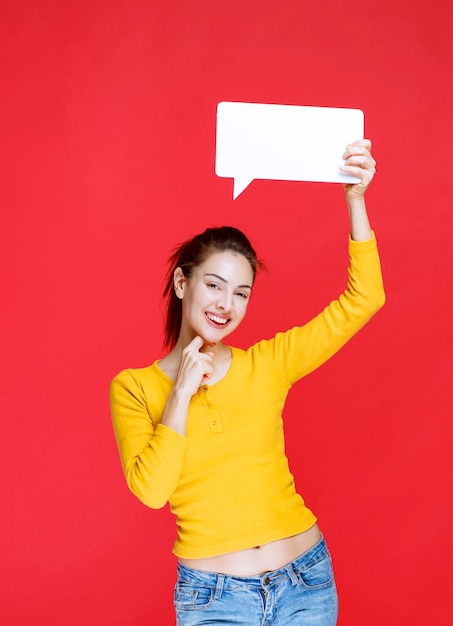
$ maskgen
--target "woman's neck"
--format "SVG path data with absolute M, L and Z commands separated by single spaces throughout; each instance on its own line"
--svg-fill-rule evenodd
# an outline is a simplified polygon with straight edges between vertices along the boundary
M 202 352 L 211 352 L 214 354 L 213 365 L 214 372 L 209 384 L 214 384 L 223 378 L 230 368 L 232 357 L 232 352 L 230 348 L 221 342 L 214 345 L 210 344 L 204 344 L 201 349 Z M 159 366 L 172 380 L 176 380 L 181 360 L 183 350 L 191 341 L 183 341 L 180 337 L 172 350 L 159 362 Z

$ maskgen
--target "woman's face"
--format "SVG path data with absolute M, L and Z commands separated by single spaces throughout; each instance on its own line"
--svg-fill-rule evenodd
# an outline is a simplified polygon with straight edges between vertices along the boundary
M 179 268 L 175 271 L 175 283 L 177 296 L 182 297 L 182 317 L 181 331 L 188 341 L 197 335 L 202 337 L 206 343 L 216 343 L 221 341 L 239 325 L 245 315 L 250 297 L 253 281 L 253 272 L 249 262 L 243 255 L 227 251 L 213 254 L 194 270 L 190 278 L 185 278 Z

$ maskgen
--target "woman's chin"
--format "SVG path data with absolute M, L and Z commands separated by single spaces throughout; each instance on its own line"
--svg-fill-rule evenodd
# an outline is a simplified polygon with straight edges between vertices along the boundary
M 206 345 L 215 345 L 221 342 L 232 332 L 233 328 L 223 329 L 210 329 L 200 334 L 204 341 Z

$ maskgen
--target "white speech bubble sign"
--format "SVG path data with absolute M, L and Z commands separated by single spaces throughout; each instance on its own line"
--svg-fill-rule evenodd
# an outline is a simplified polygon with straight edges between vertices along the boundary
M 342 161 L 341 157 L 347 144 L 364 137 L 364 113 L 356 109 L 235 102 L 220 102 L 217 107 L 216 158 L 215 171 L 218 177 L 234 178 L 233 200 L 255 179 L 343 183 L 357 183 L 360 179 L 338 171 Z

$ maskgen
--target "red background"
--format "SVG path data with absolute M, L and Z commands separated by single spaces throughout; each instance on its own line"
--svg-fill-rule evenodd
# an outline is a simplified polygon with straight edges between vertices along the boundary
M 173 624 L 172 593 L 175 563 L 171 550 L 175 530 L 170 512 L 148 510 L 126 490 L 112 433 L 107 398 L 108 382 L 122 367 L 147 365 L 161 354 L 160 294 L 167 251 L 176 243 L 208 225 L 233 224 L 246 230 L 271 270 L 258 281 L 248 318 L 232 340 L 241 346 L 312 317 L 345 286 L 347 218 L 340 186 L 293 182 L 256 181 L 233 203 L 232 181 L 214 176 L 216 104 L 222 100 L 362 108 L 367 136 L 372 137 L 379 172 L 367 197 L 372 221 L 379 240 L 388 301 L 376 318 L 334 359 L 294 388 L 286 409 L 288 451 L 299 488 L 318 516 L 333 553 L 341 601 L 340 626 L 439 626 L 451 624 L 451 492 L 452 204 L 452 9 L 449 0 L 356 3 L 252 0 L 209 1 L 69 0 L 65 2 L 4 0 L 0 3 L 1 81 L 1 203 L 2 365 L 0 622 L 4 624 L 140 626 Z

